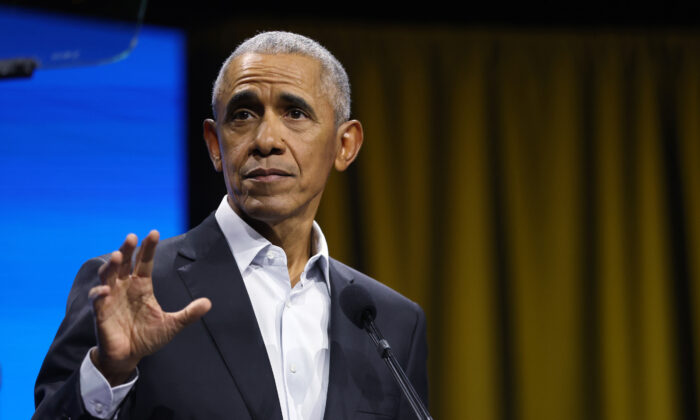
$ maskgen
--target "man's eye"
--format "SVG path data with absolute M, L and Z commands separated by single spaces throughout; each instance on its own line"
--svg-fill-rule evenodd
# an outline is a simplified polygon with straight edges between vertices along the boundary
M 288 114 L 290 118 L 294 119 L 298 119 L 307 118 L 307 114 L 302 111 L 303 110 L 297 109 L 292 109 L 294 110 L 290 110 Z
M 243 111 L 238 111 L 233 114 L 232 119 L 235 120 L 246 120 L 252 118 L 252 114 L 248 111 L 242 110 Z

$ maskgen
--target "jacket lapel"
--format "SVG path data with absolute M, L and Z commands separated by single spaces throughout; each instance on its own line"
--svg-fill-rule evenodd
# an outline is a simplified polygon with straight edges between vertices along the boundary
M 212 214 L 202 224 L 188 233 L 179 252 L 178 273 L 194 299 L 201 297 L 208 297 L 212 303 L 212 308 L 202 319 L 220 353 L 242 396 L 253 419 L 282 419 L 274 378 L 266 350 L 251 303 L 240 273 L 224 236 Z
M 358 372 L 367 362 L 369 339 L 364 331 L 356 327 L 345 315 L 339 305 L 339 295 L 346 286 L 354 282 L 352 274 L 344 267 L 331 258 L 329 273 L 331 284 L 331 308 L 329 337 L 330 345 L 330 359 L 329 378 L 325 413 L 324 420 L 351 419 L 355 416 L 356 405 L 362 394 L 361 390 L 354 379 L 358 376 Z

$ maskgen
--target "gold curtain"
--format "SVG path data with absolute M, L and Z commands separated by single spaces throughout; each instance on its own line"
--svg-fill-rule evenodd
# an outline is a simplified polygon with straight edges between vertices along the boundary
M 421 304 L 429 320 L 430 407 L 436 419 L 576 420 L 581 419 L 698 419 L 700 311 L 700 33 L 671 32 L 528 30 L 510 31 L 419 27 L 288 24 L 279 26 L 304 33 L 324 43 L 347 66 L 353 89 L 353 115 L 365 125 L 365 145 L 350 173 L 332 175 L 319 216 L 333 256 L 354 265 Z M 235 26 L 237 40 L 269 26 L 248 24 Z

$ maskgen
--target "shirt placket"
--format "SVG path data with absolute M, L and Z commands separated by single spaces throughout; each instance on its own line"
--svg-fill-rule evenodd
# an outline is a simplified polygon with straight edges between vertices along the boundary
M 307 375 L 310 373 L 301 370 L 304 365 L 301 360 L 295 360 L 293 354 L 300 354 L 293 349 L 299 349 L 298 335 L 291 326 L 296 324 L 294 318 L 297 314 L 293 312 L 298 309 L 298 302 L 300 295 L 305 291 L 304 285 L 306 282 L 306 269 L 301 275 L 300 281 L 289 292 L 283 304 L 281 330 L 281 340 L 283 363 L 286 398 L 288 405 L 289 420 L 301 420 L 300 413 L 297 412 L 297 405 L 302 405 L 305 401 L 296 401 L 290 389 L 290 382 L 294 382 L 295 376 Z

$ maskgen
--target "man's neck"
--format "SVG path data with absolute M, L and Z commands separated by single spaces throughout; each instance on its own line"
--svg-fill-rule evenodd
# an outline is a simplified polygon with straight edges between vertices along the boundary
M 229 198 L 229 204 L 232 208 L 245 222 L 273 244 L 283 249 L 286 255 L 290 281 L 293 288 L 296 285 L 311 255 L 312 249 L 312 239 L 313 215 L 309 216 L 302 215 L 295 217 L 287 218 L 277 223 L 270 223 L 253 219 L 244 214 L 233 205 Z

